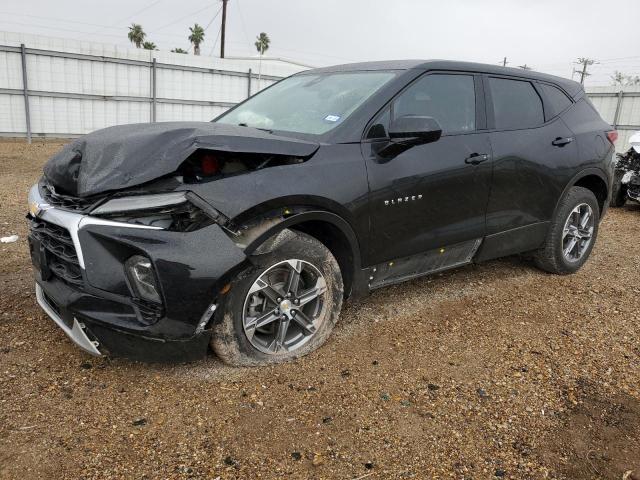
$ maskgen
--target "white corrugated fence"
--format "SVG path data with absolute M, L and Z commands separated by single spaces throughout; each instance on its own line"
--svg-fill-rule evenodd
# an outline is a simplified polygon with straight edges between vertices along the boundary
M 25 34 L 0 32 L 0 136 L 29 136 L 69 137 L 83 134 L 112 125 L 153 121 L 210 120 L 250 95 L 282 78 L 310 67 L 294 62 L 280 59 L 264 58 L 261 65 L 258 58 L 220 58 L 127 48 L 106 44 Z M 588 95 L 605 120 L 618 129 L 620 136 L 616 146 L 619 152 L 628 149 L 628 137 L 640 128 L 640 86 L 630 87 L 587 87 Z M 259 68 L 262 75 L 258 82 Z
M 619 153 L 629 150 L 629 145 L 628 141 L 630 136 L 637 131 L 640 131 L 640 86 L 611 86 L 609 87 L 591 87 L 586 89 L 590 99 L 605 121 L 609 123 L 617 129 L 619 133 L 619 137 L 616 143 L 616 149 Z
M 153 121 L 210 120 L 228 108 L 278 80 L 309 67 L 297 63 L 279 59 L 263 58 L 261 65 L 258 58 L 216 58 L 137 49 L 125 49 L 114 45 L 38 36 L 0 32 L 0 136 L 36 136 L 67 137 L 83 134 L 112 125 Z

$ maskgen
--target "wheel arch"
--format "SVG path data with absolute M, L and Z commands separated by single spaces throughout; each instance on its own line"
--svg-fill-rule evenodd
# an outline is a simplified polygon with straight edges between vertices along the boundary
M 601 170 L 597 168 L 589 168 L 578 173 L 568 182 L 561 195 L 558 199 L 554 211 L 554 217 L 555 217 L 561 201 L 566 195 L 570 188 L 577 186 L 585 188 L 593 192 L 598 202 L 601 218 L 606 210 L 610 193 L 610 182 L 606 174 Z
M 245 254 L 249 256 L 258 252 L 265 253 L 259 249 L 286 230 L 300 231 L 315 238 L 326 246 L 334 256 L 339 264 L 343 280 L 345 297 L 349 296 L 353 288 L 356 274 L 360 271 L 361 263 L 361 252 L 358 239 L 352 226 L 343 218 L 335 213 L 317 209 L 300 211 L 294 207 L 288 207 L 291 211 L 297 212 L 285 217 L 262 217 L 255 228 L 260 228 L 259 233 L 248 244 L 245 249 Z

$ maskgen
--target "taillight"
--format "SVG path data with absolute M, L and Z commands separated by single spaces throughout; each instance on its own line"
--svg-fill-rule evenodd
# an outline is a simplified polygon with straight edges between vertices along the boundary
M 613 131 L 608 131 L 607 130 L 606 135 L 611 144 L 614 144 L 615 142 L 618 138 L 618 132 L 615 130 L 611 130 Z

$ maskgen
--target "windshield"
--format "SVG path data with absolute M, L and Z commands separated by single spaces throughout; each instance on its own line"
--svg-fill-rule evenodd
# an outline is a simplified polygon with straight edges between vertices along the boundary
M 266 129 L 319 135 L 327 132 L 341 123 L 382 86 L 396 75 L 394 71 L 361 71 L 355 72 L 298 75 L 285 79 L 248 100 L 243 104 L 223 115 L 217 122 L 226 124 L 239 125 Z

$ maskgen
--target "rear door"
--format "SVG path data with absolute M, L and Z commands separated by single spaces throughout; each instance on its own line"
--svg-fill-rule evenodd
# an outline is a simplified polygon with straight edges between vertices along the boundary
M 482 238 L 485 233 L 485 214 L 491 180 L 491 153 L 488 135 L 485 130 L 484 98 L 480 75 L 456 72 L 429 72 L 416 80 L 402 91 L 373 121 L 366 134 L 362 146 L 366 162 L 370 193 L 369 201 L 370 209 L 371 233 L 368 251 L 370 265 L 417 254 L 429 250 Z M 443 129 L 443 136 L 435 142 L 412 147 L 392 158 L 382 158 L 377 153 L 381 147 L 389 143 L 387 133 L 390 120 L 405 115 L 431 116 L 439 122 Z M 485 159 L 476 164 L 475 159 Z
M 498 254 L 503 255 L 536 248 L 542 243 L 557 202 L 570 177 L 574 173 L 577 154 L 576 142 L 571 131 L 559 116 L 563 108 L 570 108 L 572 102 L 566 94 L 554 86 L 519 78 L 486 75 L 484 81 L 487 98 L 487 116 L 494 161 L 492 186 L 487 211 L 487 234 L 492 235 L 511 230 L 515 235 L 505 237 Z M 557 96 L 555 103 L 550 100 L 551 96 Z

